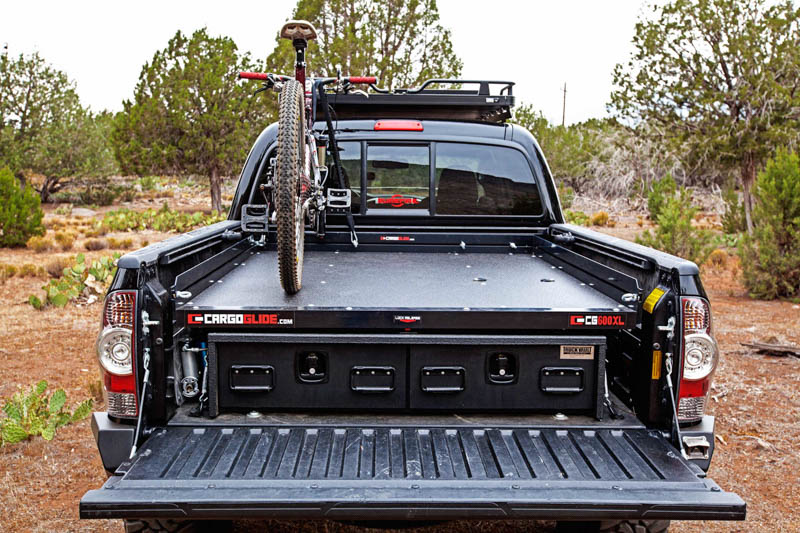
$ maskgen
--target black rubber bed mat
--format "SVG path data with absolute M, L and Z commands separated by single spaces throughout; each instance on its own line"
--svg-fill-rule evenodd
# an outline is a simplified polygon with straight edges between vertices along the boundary
M 606 518 L 743 519 L 746 505 L 737 495 L 725 492 L 680 456 L 661 434 L 645 429 L 560 429 L 463 427 L 393 428 L 295 426 L 221 427 L 161 428 L 144 443 L 134 461 L 125 465 L 101 489 L 88 492 L 79 504 L 82 518 L 184 517 L 373 519 L 378 511 L 382 519 L 537 518 L 597 519 Z

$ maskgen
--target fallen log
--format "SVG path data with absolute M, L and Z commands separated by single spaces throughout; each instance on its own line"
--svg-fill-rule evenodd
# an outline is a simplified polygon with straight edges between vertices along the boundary
M 755 349 L 756 351 L 772 355 L 781 356 L 792 355 L 790 356 L 800 357 L 800 347 L 791 345 L 756 342 L 750 343 L 739 343 L 743 346 Z

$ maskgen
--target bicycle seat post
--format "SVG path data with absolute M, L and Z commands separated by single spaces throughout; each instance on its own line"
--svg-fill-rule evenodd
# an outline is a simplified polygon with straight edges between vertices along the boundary
M 301 20 L 288 21 L 282 28 L 279 37 L 291 40 L 296 52 L 295 75 L 295 79 L 305 87 L 306 75 L 305 51 L 308 45 L 308 40 L 315 39 L 317 35 L 315 28 L 309 22 Z
M 307 41 L 304 39 L 293 39 L 293 45 L 296 51 L 295 74 L 295 79 L 305 88 L 306 74 L 305 50 L 307 47 Z

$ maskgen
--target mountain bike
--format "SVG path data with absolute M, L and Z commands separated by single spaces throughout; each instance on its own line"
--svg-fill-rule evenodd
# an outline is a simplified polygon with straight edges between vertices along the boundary
M 294 77 L 270 73 L 240 72 L 238 78 L 263 81 L 263 85 L 256 93 L 268 90 L 279 91 L 279 109 L 277 151 L 271 180 L 262 188 L 267 206 L 259 208 L 264 214 L 264 226 L 268 227 L 272 213 L 275 221 L 279 274 L 282 287 L 289 294 L 296 294 L 302 286 L 305 227 L 308 220 L 319 235 L 324 235 L 325 213 L 329 212 L 346 216 L 353 246 L 357 247 L 358 241 L 350 208 L 350 189 L 346 187 L 327 98 L 327 88 L 333 86 L 334 91 L 347 93 L 357 84 L 375 85 L 376 77 L 314 78 L 307 79 L 305 53 L 309 41 L 317 37 L 315 28 L 306 21 L 289 21 L 281 28 L 280 37 L 291 40 L 296 52 Z M 327 151 L 331 154 L 337 187 L 326 186 L 328 170 L 320 161 L 318 145 L 322 146 L 324 141 L 327 145 Z M 326 140 L 313 129 L 317 107 L 322 108 L 326 124 Z

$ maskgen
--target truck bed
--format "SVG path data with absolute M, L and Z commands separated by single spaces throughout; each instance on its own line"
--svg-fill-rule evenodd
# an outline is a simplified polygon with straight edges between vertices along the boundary
M 335 327 L 346 324 L 349 329 L 361 324 L 446 329 L 456 313 L 459 327 L 514 329 L 566 329 L 572 326 L 594 327 L 590 324 L 576 324 L 574 318 L 589 314 L 619 317 L 597 325 L 607 328 L 631 327 L 636 310 L 614 300 L 594 286 L 535 253 L 470 253 L 305 251 L 303 288 L 297 295 L 288 295 L 282 289 L 278 278 L 277 251 L 265 249 L 251 249 L 239 255 L 225 275 L 211 274 L 188 287 L 192 297 L 177 301 L 177 312 L 188 320 L 188 314 L 274 311 L 291 317 L 293 327 Z M 354 318 L 365 313 L 362 322 Z M 213 327 L 223 325 L 217 319 Z

